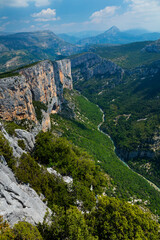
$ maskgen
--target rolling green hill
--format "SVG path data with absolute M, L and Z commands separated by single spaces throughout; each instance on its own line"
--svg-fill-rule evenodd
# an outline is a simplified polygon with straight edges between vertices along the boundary
M 157 60 L 160 59 L 160 53 L 150 53 L 142 50 L 144 47 L 151 43 L 152 42 L 136 42 L 134 43 L 127 44 L 123 45 L 113 46 L 108 46 L 104 44 L 100 45 L 95 45 L 93 46 L 94 52 L 95 53 L 104 58 L 109 59 L 114 62 L 116 63 L 123 68 L 127 68 L 128 69 L 137 67 L 141 65 L 148 64 L 152 63 L 152 62 Z

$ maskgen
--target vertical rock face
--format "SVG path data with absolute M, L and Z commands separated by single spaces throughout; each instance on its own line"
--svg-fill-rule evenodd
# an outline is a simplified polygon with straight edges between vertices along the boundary
M 7 120 L 10 121 L 16 119 L 22 120 L 23 119 L 28 119 L 33 121 L 36 122 L 35 110 L 34 109 L 32 102 L 32 94 L 29 87 L 28 83 L 25 81 L 25 77 L 23 76 L 18 76 L 14 77 L 6 78 L 0 80 L 0 116 L 3 120 Z
M 63 98 L 63 89 L 66 88 L 72 89 L 71 65 L 70 60 L 67 59 L 59 61 L 53 63 L 47 60 L 39 63 L 34 66 L 19 71 L 19 76 L 1 79 L 0 82 L 0 118 L 10 121 L 15 119 L 19 120 L 26 119 L 31 120 L 37 122 L 36 116 L 33 104 L 33 101 L 39 101 L 43 103 L 47 106 L 47 114 L 56 113 L 60 109 Z
M 119 83 L 123 77 L 124 73 L 124 70 L 120 67 L 111 61 L 104 59 L 97 55 L 93 53 L 86 53 L 75 57 L 71 59 L 72 67 L 72 72 L 73 80 L 76 82 L 85 80 L 86 81 L 94 77 L 98 77 L 102 78 L 107 77 L 113 77 L 113 82 L 115 83 Z

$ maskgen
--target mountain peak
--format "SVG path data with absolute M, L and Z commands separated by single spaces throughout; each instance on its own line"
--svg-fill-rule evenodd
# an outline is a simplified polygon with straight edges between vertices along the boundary
M 120 31 L 116 26 L 112 26 L 111 28 L 106 31 L 106 32 L 115 33 L 120 32 Z

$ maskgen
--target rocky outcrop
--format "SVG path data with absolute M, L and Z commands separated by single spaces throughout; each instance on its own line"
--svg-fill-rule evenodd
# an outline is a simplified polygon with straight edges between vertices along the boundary
M 0 82 L 0 117 L 4 120 L 11 121 L 15 119 L 21 120 L 23 119 L 27 119 L 31 120 L 35 122 L 37 121 L 36 118 L 35 112 L 32 101 L 32 94 L 28 84 L 25 78 L 22 74 L 22 76 L 18 76 L 7 78 L 1 79 Z
M 15 129 L 16 136 L 16 140 L 17 138 L 24 141 L 25 145 L 27 151 L 31 151 L 34 147 L 35 142 L 35 138 L 33 134 L 25 130 L 19 129 Z
M 130 152 L 126 150 L 116 148 L 116 153 L 120 158 L 121 159 L 126 162 L 130 161 L 128 160 L 147 158 L 147 159 L 149 158 L 150 159 L 155 157 L 156 153 L 151 149 L 145 150 L 139 149 L 134 151 L 130 151 Z
M 93 53 L 87 53 L 78 56 L 72 59 L 71 58 L 72 72 L 73 79 L 75 82 L 79 81 L 86 80 L 86 81 L 94 77 L 99 77 L 101 78 L 114 76 L 114 80 L 117 81 L 121 81 L 122 78 L 124 73 L 124 70 L 120 67 L 111 61 L 104 59 L 97 55 Z
M 47 209 L 47 207 L 42 201 L 35 191 L 27 185 L 19 184 L 16 180 L 14 175 L 2 156 L 1 155 L 0 162 L 0 214 L 3 215 L 4 219 L 8 221 L 11 226 L 18 222 L 19 221 L 26 221 L 35 224 L 39 222 L 42 222 Z
M 38 101 L 44 103 L 47 107 L 47 114 L 55 113 L 61 109 L 61 104 L 63 101 L 63 89 L 66 88 L 72 89 L 72 85 L 71 66 L 70 60 L 66 59 L 61 61 L 52 62 L 47 60 L 39 63 L 29 68 L 26 68 L 18 72 L 19 76 L 10 77 L 1 79 L 0 84 L 0 118 L 7 121 L 27 119 L 37 123 L 36 113 L 33 105 L 33 101 Z
M 18 146 L 17 137 L 16 139 L 8 134 L 2 124 L 0 122 L 0 129 L 3 135 L 7 140 L 13 151 L 13 156 L 16 158 L 20 158 L 23 153 L 25 153 L 27 152 L 23 150 Z
M 160 39 L 156 41 L 146 46 L 144 46 L 146 47 L 142 49 L 142 52 L 147 51 L 145 52 L 156 53 L 160 53 Z

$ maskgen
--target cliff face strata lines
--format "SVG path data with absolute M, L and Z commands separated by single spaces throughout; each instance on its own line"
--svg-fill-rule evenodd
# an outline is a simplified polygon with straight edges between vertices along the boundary
M 97 55 L 93 53 L 87 53 L 76 57 L 71 60 L 72 64 L 73 72 L 72 71 L 73 78 L 75 81 L 84 80 L 82 79 L 88 80 L 93 77 L 96 76 L 102 77 L 107 76 L 107 77 L 114 76 L 114 83 L 115 81 L 115 77 L 117 82 L 121 81 L 122 78 L 124 73 L 124 70 L 114 63 L 108 60 L 104 59 Z
M 20 120 L 24 119 L 28 119 L 37 122 L 35 111 L 33 105 L 33 101 L 39 101 L 46 104 L 48 114 L 57 112 L 60 109 L 61 103 L 63 100 L 63 88 L 67 88 L 72 89 L 71 65 L 69 60 L 65 59 L 65 60 L 58 61 L 53 63 L 49 61 L 44 61 L 39 63 L 34 66 L 19 71 L 20 76 L 5 78 L 0 80 L 0 117 L 4 120 L 10 121 L 16 119 Z
M 28 119 L 33 121 L 36 122 L 35 110 L 34 109 L 32 102 L 32 94 L 30 90 L 29 86 L 26 82 L 24 76 L 16 76 L 18 77 L 13 77 L 1 79 L 0 82 L 0 116 L 3 120 L 7 120 L 10 121 L 16 119 L 20 120 L 24 119 Z

